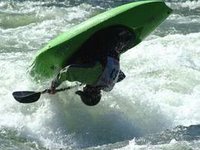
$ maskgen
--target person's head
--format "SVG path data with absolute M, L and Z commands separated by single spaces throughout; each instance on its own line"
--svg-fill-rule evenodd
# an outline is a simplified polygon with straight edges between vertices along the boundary
M 89 106 L 93 106 L 98 104 L 100 102 L 101 98 L 101 93 L 100 89 L 93 87 L 87 86 L 83 88 L 83 91 L 77 91 L 76 94 L 78 94 L 80 97 L 83 103 Z

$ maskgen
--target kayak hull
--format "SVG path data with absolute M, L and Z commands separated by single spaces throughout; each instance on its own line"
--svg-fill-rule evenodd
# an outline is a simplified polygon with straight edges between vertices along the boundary
M 30 73 L 34 78 L 39 79 L 45 79 L 50 78 L 54 76 L 63 68 L 63 64 L 76 52 L 78 51 L 82 44 L 94 34 L 98 31 L 105 28 L 119 25 L 124 26 L 128 28 L 134 32 L 136 36 L 136 40 L 134 46 L 138 44 L 142 41 L 159 25 L 169 16 L 172 11 L 162 0 L 148 0 L 142 1 L 129 3 L 107 11 L 91 18 L 85 21 L 80 24 L 75 26 L 68 30 L 49 42 L 44 48 L 40 49 L 34 58 L 30 68 Z

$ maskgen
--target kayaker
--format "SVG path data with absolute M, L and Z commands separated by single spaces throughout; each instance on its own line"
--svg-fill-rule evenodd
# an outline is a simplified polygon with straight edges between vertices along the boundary
M 101 90 L 108 92 L 112 90 L 115 84 L 125 78 L 125 74 L 120 70 L 120 54 L 130 48 L 134 43 L 135 36 L 133 32 L 126 28 L 120 26 L 112 27 L 100 31 L 95 34 L 85 42 L 74 56 L 67 62 L 65 66 L 51 83 L 51 94 L 55 94 L 55 90 L 62 82 L 66 81 L 78 81 L 85 85 L 82 91 L 75 91 L 80 96 L 82 101 L 87 105 L 91 106 L 95 105 L 100 101 L 101 97 Z

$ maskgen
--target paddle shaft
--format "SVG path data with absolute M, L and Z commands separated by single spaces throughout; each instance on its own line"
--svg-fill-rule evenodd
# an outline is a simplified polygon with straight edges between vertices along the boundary
M 19 91 L 13 92 L 13 96 L 18 102 L 23 103 L 30 103 L 35 102 L 40 98 L 41 94 L 43 94 L 47 93 L 51 94 L 51 93 L 51 89 L 46 89 L 40 92 L 28 91 Z M 71 89 L 81 85 L 80 83 L 79 85 L 77 85 L 69 87 L 59 89 L 55 89 L 54 93 L 52 93 L 52 94 L 56 94 L 55 93 Z
M 56 88 L 55 93 L 67 90 L 71 89 L 75 87 L 77 87 L 77 85 L 75 86 L 69 87 L 57 89 Z M 46 89 L 40 92 L 41 94 L 50 93 L 51 91 L 51 89 Z

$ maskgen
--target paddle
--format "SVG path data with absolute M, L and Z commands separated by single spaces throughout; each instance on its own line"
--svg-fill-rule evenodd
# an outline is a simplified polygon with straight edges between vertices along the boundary
M 45 90 L 40 92 L 30 91 L 16 91 L 12 93 L 12 94 L 15 99 L 16 100 L 21 103 L 32 103 L 38 101 L 41 95 L 41 94 L 50 93 L 50 89 L 45 89 Z M 55 93 L 71 89 L 76 87 L 80 85 L 77 85 L 73 86 L 64 88 L 58 89 L 55 90 Z

